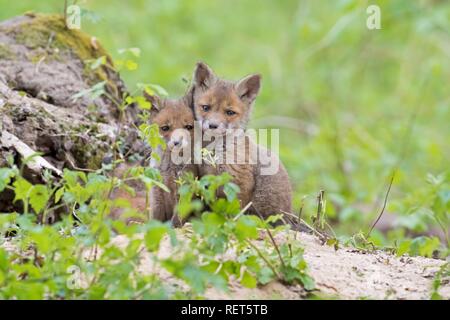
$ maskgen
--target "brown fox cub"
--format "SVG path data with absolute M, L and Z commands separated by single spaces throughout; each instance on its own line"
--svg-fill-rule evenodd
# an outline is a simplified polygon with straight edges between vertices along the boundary
M 187 99 L 183 98 L 171 100 L 148 95 L 144 94 L 151 104 L 150 121 L 158 125 L 160 134 L 166 142 L 166 149 L 153 150 L 152 152 L 157 152 L 160 157 L 160 162 L 152 161 L 150 165 L 156 168 L 160 171 L 164 183 L 171 192 L 167 192 L 158 187 L 154 186 L 150 192 L 150 208 L 146 208 L 147 200 L 147 192 L 143 183 L 137 182 L 132 185 L 135 189 L 136 195 L 132 196 L 124 190 L 120 189 L 113 194 L 113 199 L 123 198 L 129 201 L 131 208 L 141 213 L 150 211 L 152 218 L 162 221 L 172 220 L 173 224 L 180 225 L 180 221 L 174 212 L 177 201 L 177 194 L 178 188 L 175 181 L 185 172 L 191 171 L 197 177 L 197 170 L 195 165 L 191 163 L 191 158 L 194 122 L 194 114 L 188 103 Z M 133 166 L 130 164 L 123 164 L 117 169 L 117 174 L 122 175 Z M 114 208 L 111 213 L 112 217 L 117 218 L 122 215 L 123 210 L 119 208 Z
M 152 106 L 150 120 L 158 125 L 160 133 L 166 143 L 166 150 L 153 150 L 160 155 L 160 162 L 152 162 L 150 165 L 159 169 L 163 179 L 163 183 L 167 186 L 170 192 L 168 192 L 156 187 L 152 188 L 150 194 L 151 213 L 153 218 L 163 221 L 173 220 L 171 221 L 179 225 L 178 217 L 174 213 L 178 198 L 178 187 L 176 181 L 186 172 L 191 172 L 197 177 L 197 167 L 191 161 L 194 136 L 193 132 L 194 124 L 194 115 L 188 101 L 185 97 L 178 99 L 160 99 L 159 97 L 146 95 L 146 98 L 151 102 Z
M 239 143 L 233 138 L 231 142 L 227 138 L 231 129 L 245 129 L 251 113 L 253 104 L 260 88 L 261 76 L 257 74 L 248 76 L 237 82 L 226 81 L 215 76 L 212 70 L 205 63 L 198 63 L 194 72 L 193 83 L 190 91 L 192 98 L 191 102 L 197 121 L 200 121 L 204 134 L 209 133 L 216 138 L 222 135 L 222 141 L 227 140 L 227 144 L 218 141 L 227 157 L 229 157 L 229 149 L 233 148 L 232 152 L 235 157 L 235 150 L 245 156 L 246 162 L 242 163 L 232 164 L 225 159 L 219 164 L 202 163 L 199 167 L 199 176 L 228 172 L 233 178 L 233 182 L 240 187 L 239 199 L 243 208 L 250 202 L 253 202 L 248 212 L 253 214 L 258 213 L 265 217 L 274 214 L 285 212 L 291 212 L 292 191 L 287 172 L 277 156 L 246 138 Z M 262 163 L 260 157 L 254 161 L 247 160 L 254 159 L 255 150 L 258 155 L 264 154 L 275 168 L 271 174 L 264 174 L 263 170 L 266 164 Z

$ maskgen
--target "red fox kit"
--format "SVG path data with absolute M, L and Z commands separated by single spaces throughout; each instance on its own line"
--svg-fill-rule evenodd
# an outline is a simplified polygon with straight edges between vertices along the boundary
M 248 76 L 237 82 L 226 81 L 215 76 L 212 70 L 205 63 L 198 63 L 195 69 L 191 91 L 192 99 L 191 103 L 193 107 L 196 119 L 200 121 L 204 133 L 210 132 L 215 136 L 226 136 L 230 129 L 245 129 L 251 113 L 253 104 L 260 90 L 261 76 L 257 74 Z M 240 187 L 239 199 L 243 208 L 250 202 L 253 204 L 247 212 L 260 214 L 266 217 L 270 215 L 285 212 L 291 212 L 292 191 L 287 172 L 277 156 L 264 148 L 245 139 L 243 145 L 232 138 L 231 144 L 223 145 L 224 149 L 234 147 L 244 154 L 247 160 L 253 157 L 252 150 L 256 150 L 258 154 L 266 154 L 275 170 L 272 174 L 262 174 L 263 165 L 259 158 L 253 163 L 247 162 L 243 164 L 230 164 L 226 159 L 223 163 L 215 165 L 204 163 L 199 166 L 199 176 L 228 172 L 233 178 L 233 182 Z M 224 150 L 228 157 L 228 150 Z
M 153 218 L 163 221 L 171 220 L 177 224 L 180 224 L 174 212 L 178 197 L 178 187 L 176 181 L 185 172 L 191 172 L 197 177 L 197 168 L 191 159 L 193 142 L 194 115 L 187 99 L 183 98 L 174 100 L 168 99 L 160 99 L 159 97 L 146 95 L 147 99 L 151 102 L 152 106 L 151 113 L 151 122 L 157 124 L 161 135 L 164 139 L 167 146 L 165 150 L 153 150 L 158 153 L 161 159 L 159 163 L 153 162 L 151 165 L 159 169 L 163 179 L 163 183 L 167 186 L 170 191 L 169 193 L 157 187 L 152 187 L 150 195 L 151 213 Z
M 149 197 L 150 208 L 146 208 L 147 202 L 147 192 L 145 186 L 141 183 L 134 183 L 136 194 L 134 197 L 124 190 L 120 189 L 115 191 L 113 195 L 113 199 L 123 198 L 129 201 L 131 208 L 141 213 L 146 213 L 150 212 L 152 218 L 162 221 L 167 221 L 172 219 L 172 222 L 177 225 L 181 223 L 174 212 L 177 201 L 177 194 L 178 188 L 175 181 L 185 172 L 191 171 L 197 177 L 197 171 L 196 166 L 192 164 L 191 157 L 194 122 L 194 115 L 186 98 L 174 99 L 162 99 L 156 96 L 151 96 L 144 94 L 151 104 L 151 109 L 150 118 L 151 122 L 158 125 L 160 134 L 166 142 L 166 150 L 152 150 L 161 156 L 159 162 L 153 161 L 150 165 L 159 169 L 164 183 L 168 188 L 170 192 L 167 192 L 156 186 L 151 189 Z M 133 166 L 128 164 L 123 164 L 117 169 L 117 174 L 122 174 Z M 121 215 L 123 210 L 115 207 L 110 214 L 116 218 Z

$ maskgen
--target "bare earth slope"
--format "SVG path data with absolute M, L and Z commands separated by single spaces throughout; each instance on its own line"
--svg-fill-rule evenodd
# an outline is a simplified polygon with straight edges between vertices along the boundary
M 319 295 L 326 297 L 344 299 L 430 299 L 432 292 L 432 283 L 436 274 L 445 261 L 420 257 L 397 257 L 384 252 L 365 253 L 353 248 L 342 248 L 336 251 L 331 247 L 323 244 L 314 236 L 303 233 L 297 233 L 296 237 L 301 243 L 305 250 L 304 256 L 310 269 L 310 274 L 315 280 Z M 253 289 L 244 288 L 237 283 L 230 283 L 231 290 L 227 293 L 221 292 L 210 288 L 205 295 L 207 299 L 303 299 L 306 295 L 305 291 L 299 286 L 286 286 L 278 282 L 273 283 Z M 449 279 L 444 279 L 439 292 L 444 299 L 450 299 L 450 286 Z M 151 268 L 151 259 L 143 254 L 141 267 L 142 273 L 148 273 Z M 160 255 L 167 256 L 171 254 L 169 239 L 165 239 L 161 244 Z M 120 247 L 127 243 L 127 238 L 118 235 L 113 241 Z M 174 281 L 170 274 L 161 270 L 156 270 L 165 281 Z M 279 235 L 276 239 L 280 244 L 283 240 L 283 235 Z M 182 238 L 184 232 L 180 231 L 178 235 Z

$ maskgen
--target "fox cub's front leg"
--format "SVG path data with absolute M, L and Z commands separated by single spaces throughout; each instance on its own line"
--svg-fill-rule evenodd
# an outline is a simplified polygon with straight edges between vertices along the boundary
M 172 216 L 172 211 L 168 211 L 166 203 L 167 192 L 158 187 L 153 187 L 150 192 L 151 218 L 164 222 L 170 220 Z

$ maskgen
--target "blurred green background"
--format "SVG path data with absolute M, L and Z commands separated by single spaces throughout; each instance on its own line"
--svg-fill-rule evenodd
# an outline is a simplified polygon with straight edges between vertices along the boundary
M 251 126 L 280 128 L 280 155 L 288 169 L 295 191 L 295 211 L 304 203 L 304 215 L 308 218 L 315 213 L 317 193 L 323 188 L 327 201 L 326 212 L 338 234 L 347 236 L 369 228 L 379 211 L 394 168 L 398 166 L 383 221 L 394 228 L 389 233 L 374 232 L 372 240 L 380 244 L 391 244 L 407 235 L 436 234 L 445 242 L 445 229 L 447 233 L 450 199 L 449 179 L 450 97 L 450 1 L 442 0 L 411 1 L 407 0 L 379 1 L 339 0 L 333 1 L 208 0 L 120 1 L 90 0 L 77 2 L 83 9 L 82 30 L 93 35 L 118 59 L 118 49 L 136 47 L 141 49 L 137 71 L 123 71 L 123 77 L 131 89 L 139 82 L 160 84 L 172 95 L 182 95 L 186 86 L 182 79 L 190 79 L 196 61 L 204 60 L 221 76 L 236 80 L 252 72 L 260 72 L 263 76 L 263 89 L 257 101 Z M 0 21 L 28 11 L 62 13 L 64 1 L 0 0 Z M 381 9 L 381 30 L 369 30 L 366 26 L 368 4 L 378 4 Z

